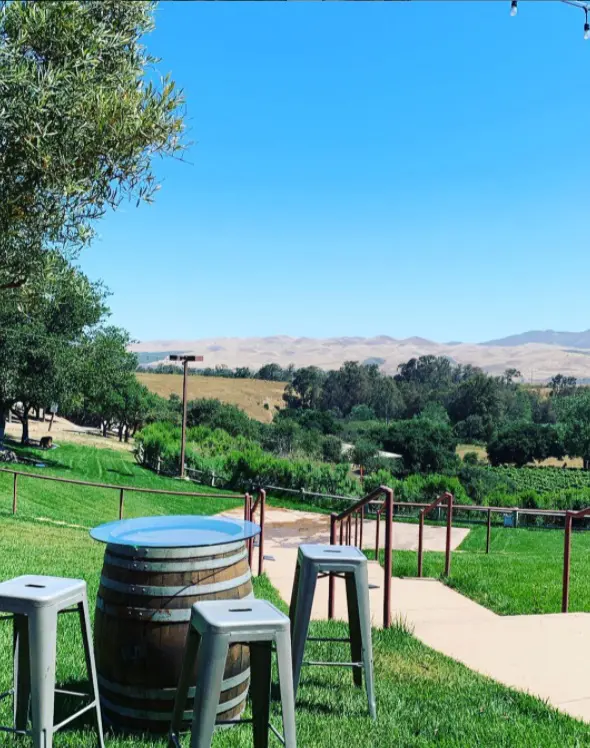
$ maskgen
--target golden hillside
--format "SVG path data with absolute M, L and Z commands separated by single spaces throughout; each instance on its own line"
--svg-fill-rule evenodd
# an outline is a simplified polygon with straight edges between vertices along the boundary
M 250 379 L 241 379 L 218 377 L 188 376 L 188 391 L 189 399 L 206 398 L 217 399 L 223 402 L 235 404 L 246 412 L 250 416 L 262 422 L 270 422 L 277 407 L 283 407 L 284 403 L 282 397 L 286 386 L 285 382 L 275 382 Z M 140 382 L 157 394 L 166 398 L 173 393 L 182 396 L 182 383 L 183 379 L 182 375 L 167 374 L 137 373 Z

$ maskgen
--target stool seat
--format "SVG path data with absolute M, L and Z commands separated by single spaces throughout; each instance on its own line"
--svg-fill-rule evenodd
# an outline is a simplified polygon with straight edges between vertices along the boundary
M 80 580 L 38 575 L 25 575 L 0 583 L 0 611 L 16 613 L 21 612 L 17 607 L 22 609 L 37 608 L 51 605 L 68 606 L 78 601 L 86 588 L 85 582 Z
M 290 615 L 292 634 L 292 659 L 294 690 L 296 696 L 303 664 L 326 665 L 335 663 L 317 662 L 304 663 L 303 658 L 308 634 L 314 595 L 318 578 L 332 574 L 344 577 L 346 586 L 350 638 L 343 641 L 350 642 L 351 662 L 338 664 L 352 666 L 354 685 L 362 687 L 362 674 L 364 670 L 369 714 L 376 719 L 376 704 L 374 690 L 369 594 L 367 559 L 360 549 L 354 546 L 335 545 L 303 544 L 299 546 L 290 606 Z
M 360 549 L 354 546 L 301 544 L 297 554 L 318 565 L 328 564 L 331 570 L 336 570 L 334 567 L 340 564 L 351 566 L 368 563 L 366 557 Z
M 196 685 L 194 689 L 193 716 L 190 748 L 210 748 L 215 727 L 225 665 L 230 645 L 237 642 L 249 645 L 250 652 L 252 719 L 222 721 L 217 724 L 234 724 L 247 721 L 252 723 L 255 748 L 268 748 L 270 730 L 276 735 L 287 748 L 296 748 L 295 716 L 289 618 L 267 601 L 251 599 L 238 600 L 206 601 L 193 605 L 181 674 L 175 699 L 173 716 L 169 734 L 169 748 L 178 748 L 180 744 L 178 735 L 196 663 Z M 273 643 L 276 648 L 282 708 L 283 738 L 270 723 L 271 663 Z
M 92 637 L 85 582 L 81 580 L 38 575 L 25 575 L 0 583 L 0 613 L 9 613 L 13 623 L 13 648 L 14 654 L 13 687 L 0 698 L 13 696 L 13 727 L 0 727 L 1 732 L 32 736 L 34 748 L 52 748 L 54 733 L 80 715 L 91 710 L 96 711 L 97 741 L 99 748 L 104 748 L 104 741 L 98 693 L 96 670 L 92 645 Z M 58 615 L 70 612 L 77 613 L 80 621 L 87 671 L 91 686 L 91 694 L 60 691 L 55 683 L 57 642 Z M 54 705 L 55 693 L 65 693 L 91 700 L 86 705 L 58 725 L 54 725 Z M 31 714 L 32 729 L 28 730 L 29 710 Z
M 267 634 L 277 631 L 289 631 L 289 618 L 282 613 L 270 603 L 264 600 L 246 599 L 230 601 L 207 601 L 204 605 L 197 604 L 193 606 L 191 624 L 201 633 L 207 631 L 229 634 L 232 640 L 236 640 L 245 634 Z

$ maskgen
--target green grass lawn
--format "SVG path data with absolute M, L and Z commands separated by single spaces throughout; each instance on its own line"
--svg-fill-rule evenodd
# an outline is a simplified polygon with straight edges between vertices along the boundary
M 374 634 L 375 671 L 377 692 L 378 720 L 373 724 L 367 716 L 364 692 L 352 688 L 350 671 L 330 668 L 304 670 L 297 706 L 298 744 L 304 748 L 402 747 L 533 746 L 590 746 L 590 727 L 558 713 L 532 697 L 512 691 L 427 648 L 400 628 Z M 90 540 L 85 530 L 16 518 L 0 517 L 0 581 L 27 572 L 84 578 L 88 583 L 91 607 L 96 597 L 104 547 Z M 65 616 L 60 623 L 58 681 L 86 688 L 81 642 L 74 616 Z M 95 748 L 90 719 L 56 735 L 55 748 Z M 0 692 L 9 687 L 11 674 L 11 640 L 9 623 L 0 623 Z M 213 748 L 244 748 L 251 745 L 250 727 L 241 727 L 216 733 Z M 114 748 L 165 747 L 165 741 L 147 738 L 109 736 L 108 745 Z M 344 657 L 338 644 L 310 644 L 313 659 Z M 313 624 L 313 635 L 341 636 L 345 633 L 340 623 Z M 255 581 L 256 594 L 277 602 L 276 593 L 264 577 Z M 0 707 L 0 723 L 10 723 L 10 703 L 4 702 Z M 59 718 L 64 714 L 64 705 L 58 701 L 55 709 Z M 0 738 L 0 745 L 12 745 L 11 738 Z M 274 705 L 273 720 L 278 720 L 278 705 Z
M 486 527 L 475 527 L 453 554 L 450 579 L 442 579 L 450 586 L 496 612 L 503 615 L 550 613 L 560 612 L 561 606 L 564 532 L 552 530 L 534 530 L 503 528 L 492 528 L 490 555 L 485 554 Z M 572 544 L 570 594 L 570 611 L 590 611 L 590 533 L 573 533 Z M 394 551 L 393 572 L 395 576 L 415 576 L 417 568 L 417 553 L 408 551 Z M 425 576 L 438 577 L 443 573 L 444 553 L 425 552 L 423 572 Z
M 132 453 L 66 443 L 51 451 L 32 449 L 16 451 L 47 464 L 43 469 L 30 464 L 20 464 L 7 467 L 23 472 L 122 486 L 178 491 L 206 493 L 212 498 L 197 498 L 153 495 L 133 492 L 125 493 L 125 517 L 170 514 L 212 514 L 244 504 L 242 499 L 231 500 L 215 498 L 218 492 L 210 488 L 160 476 L 137 464 Z M 18 514 L 23 517 L 42 518 L 88 527 L 118 518 L 119 490 L 101 489 L 19 477 L 18 482 Z M 10 514 L 12 509 L 13 475 L 0 472 L 0 516 Z

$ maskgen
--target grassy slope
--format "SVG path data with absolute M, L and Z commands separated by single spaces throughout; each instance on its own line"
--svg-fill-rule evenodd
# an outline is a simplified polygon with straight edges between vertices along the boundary
M 152 495 L 132 492 L 125 495 L 125 517 L 166 514 L 210 514 L 238 506 L 242 500 L 216 499 L 216 490 L 159 476 L 137 464 L 130 453 L 73 444 L 63 444 L 57 449 L 47 452 L 36 450 L 17 450 L 44 461 L 48 467 L 38 468 L 28 464 L 18 464 L 17 471 L 114 485 L 211 494 L 211 499 Z M 20 516 L 42 518 L 89 526 L 118 518 L 119 491 L 111 489 L 101 489 L 23 478 L 19 478 L 18 493 L 18 512 Z M 13 476 L 0 473 L 0 516 L 8 514 L 12 508 Z
M 453 555 L 450 580 L 443 580 L 455 589 L 500 614 L 510 615 L 560 612 L 561 603 L 563 558 L 563 533 L 555 531 L 492 528 L 490 555 L 485 554 L 485 527 L 474 528 Z M 570 611 L 590 611 L 590 587 L 587 582 L 590 575 L 590 535 L 586 533 L 575 533 L 572 538 L 572 555 L 570 601 Z M 416 576 L 417 553 L 408 551 L 395 551 L 393 560 L 394 576 Z M 444 557 L 443 553 L 426 552 L 424 556 L 424 575 L 435 577 L 442 575 Z
M 301 748 L 332 748 L 408 746 L 464 747 L 469 746 L 581 746 L 590 744 L 590 728 L 552 710 L 534 698 L 514 692 L 478 675 L 424 646 L 401 629 L 375 633 L 374 649 L 379 716 L 375 724 L 367 718 L 363 693 L 351 687 L 349 671 L 329 668 L 305 670 L 297 706 L 298 735 Z M 86 578 L 92 606 L 95 598 L 100 571 L 103 547 L 91 541 L 85 531 L 19 519 L 0 518 L 0 580 L 24 573 L 41 573 Z M 74 617 L 69 616 L 60 621 L 58 681 L 70 684 L 85 680 L 81 644 Z M 55 748 L 94 748 L 94 737 L 87 722 L 56 736 Z M 251 745 L 249 727 L 217 732 L 213 748 L 244 748 Z M 0 692 L 9 686 L 11 641 L 8 624 L 0 626 Z M 165 747 L 165 742 L 139 737 L 111 738 L 107 744 L 113 748 Z M 310 655 L 314 658 L 338 657 L 339 644 L 312 644 Z M 313 624 L 313 634 L 339 636 L 344 633 L 341 624 Z M 276 594 L 266 579 L 256 580 L 256 593 L 277 602 Z M 0 707 L 0 723 L 10 722 L 10 705 L 7 700 Z M 57 703 L 57 718 L 65 714 L 63 703 Z M 275 704 L 273 720 L 278 716 Z
M 236 405 L 244 410 L 250 416 L 264 422 L 270 422 L 276 409 L 284 407 L 283 394 L 287 383 L 249 379 L 241 379 L 218 377 L 190 376 L 188 380 L 188 389 L 189 399 L 204 398 L 211 398 Z M 171 394 L 182 395 L 182 379 L 181 375 L 165 374 L 137 373 L 138 380 L 155 393 L 167 398 Z

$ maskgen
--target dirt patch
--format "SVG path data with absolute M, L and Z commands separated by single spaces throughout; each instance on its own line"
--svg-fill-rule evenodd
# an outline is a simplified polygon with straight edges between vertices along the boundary
M 56 416 L 49 432 L 49 421 L 31 419 L 29 428 L 30 438 L 36 443 L 44 436 L 52 436 L 55 443 L 70 442 L 109 449 L 116 449 L 128 452 L 134 447 L 132 443 L 119 442 L 117 435 L 111 434 L 105 439 L 96 428 L 78 426 L 64 418 Z M 6 435 L 18 442 L 21 437 L 22 427 L 19 421 L 13 417 L 13 423 L 6 423 Z

